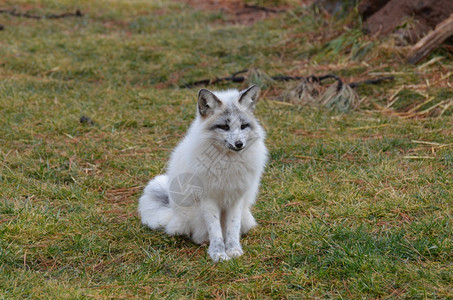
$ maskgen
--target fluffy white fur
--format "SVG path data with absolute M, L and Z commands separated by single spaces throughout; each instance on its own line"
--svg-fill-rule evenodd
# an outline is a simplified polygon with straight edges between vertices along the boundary
M 208 254 L 215 261 L 226 260 L 243 254 L 240 242 L 240 235 L 249 231 L 256 223 L 250 209 L 255 200 L 260 180 L 267 158 L 267 150 L 264 143 L 265 133 L 253 114 L 259 91 L 258 87 L 253 86 L 244 91 L 232 90 L 212 92 L 202 88 L 199 93 L 197 116 L 184 138 L 175 149 L 171 156 L 166 175 L 160 175 L 151 180 L 146 187 L 143 195 L 139 200 L 139 212 L 143 224 L 153 229 L 163 229 L 170 235 L 186 234 L 196 243 L 209 242 Z M 185 197 L 172 193 L 172 181 L 177 179 L 184 192 L 192 194 Z

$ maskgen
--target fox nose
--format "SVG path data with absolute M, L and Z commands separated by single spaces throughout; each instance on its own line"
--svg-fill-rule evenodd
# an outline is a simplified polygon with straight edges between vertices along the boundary
M 243 143 L 240 141 L 236 141 L 235 143 L 235 147 L 239 149 L 241 149 L 243 147 Z

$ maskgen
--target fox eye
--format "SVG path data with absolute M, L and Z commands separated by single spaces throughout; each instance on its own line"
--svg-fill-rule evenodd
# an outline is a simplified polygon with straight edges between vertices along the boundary
M 247 124 L 242 124 L 241 126 L 241 130 L 245 130 L 243 129 L 250 127 L 250 124 L 246 123 Z
M 221 129 L 225 131 L 229 131 L 230 128 L 229 125 L 225 124 L 226 125 L 218 125 L 215 127 Z

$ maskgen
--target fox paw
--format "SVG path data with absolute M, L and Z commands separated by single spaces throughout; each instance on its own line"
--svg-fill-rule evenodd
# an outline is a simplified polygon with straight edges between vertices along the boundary
M 208 251 L 208 253 L 213 261 L 216 262 L 229 260 L 231 258 L 225 253 L 209 253 Z
M 242 250 L 240 245 L 238 246 L 229 247 L 226 251 L 226 254 L 231 258 L 238 257 L 242 255 L 243 254 L 243 250 Z

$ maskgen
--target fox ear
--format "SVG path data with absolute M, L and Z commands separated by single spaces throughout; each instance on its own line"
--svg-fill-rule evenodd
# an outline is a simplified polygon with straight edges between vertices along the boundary
M 216 109 L 222 105 L 222 102 L 210 91 L 206 89 L 201 89 L 198 94 L 198 110 L 201 116 L 204 117 L 208 116 L 208 115 L 213 113 Z
M 259 86 L 255 85 L 252 85 L 247 89 L 243 91 L 240 93 L 240 97 L 238 101 L 241 105 L 252 111 L 256 110 L 255 109 L 256 103 L 258 100 L 260 90 Z

